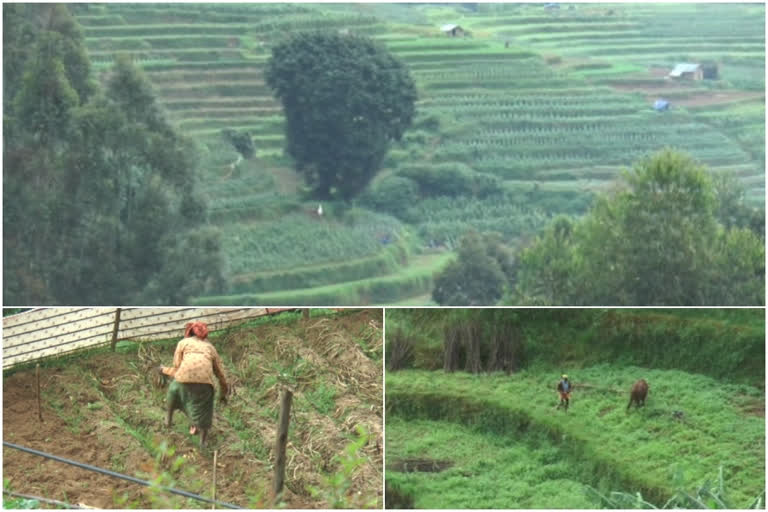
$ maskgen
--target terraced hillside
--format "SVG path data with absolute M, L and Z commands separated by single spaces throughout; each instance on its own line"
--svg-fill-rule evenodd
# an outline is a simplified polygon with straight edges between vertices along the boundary
M 449 114 L 461 127 L 441 140 L 432 158 L 473 162 L 474 168 L 520 182 L 533 181 L 545 186 L 561 185 L 594 187 L 615 177 L 617 168 L 630 165 L 637 157 L 665 146 L 682 148 L 716 169 L 740 174 L 749 186 L 755 203 L 761 203 L 764 187 L 764 7 L 751 5 L 742 9 L 721 5 L 563 5 L 551 10 L 544 5 L 480 4 L 475 11 L 425 7 L 420 8 L 433 24 L 457 23 L 471 31 L 472 39 L 445 38 L 438 44 L 412 40 L 392 44 L 404 58 L 413 58 L 412 67 L 423 85 L 422 110 Z M 709 58 L 719 63 L 720 81 L 678 82 L 665 77 L 678 61 L 700 62 Z M 701 107 L 722 108 L 745 104 L 753 115 L 744 120 L 740 135 L 711 123 L 701 112 Z M 672 101 L 672 111 L 660 114 L 650 108 L 656 97 Z M 423 47 L 430 48 L 430 57 L 410 54 Z M 732 26 L 739 26 L 739 35 L 732 34 Z
M 747 186 L 752 204 L 764 203 L 764 120 L 762 6 L 635 5 L 558 7 L 482 4 L 474 8 L 429 5 L 193 4 L 93 4 L 75 7 L 78 21 L 83 25 L 90 56 L 105 77 L 116 54 L 128 53 L 141 62 L 171 120 L 200 144 L 205 185 L 210 201 L 210 221 L 221 228 L 232 286 L 225 296 L 197 297 L 197 303 L 273 300 L 275 304 L 336 304 L 360 300 L 383 304 L 429 295 L 432 274 L 446 261 L 442 256 L 468 228 L 499 231 L 511 246 L 537 232 L 554 213 L 581 213 L 588 207 L 593 193 L 611 185 L 619 170 L 647 153 L 669 146 L 684 149 L 716 170 L 737 174 Z M 323 218 L 313 215 L 319 205 L 305 201 L 301 182 L 283 151 L 283 115 L 263 81 L 262 70 L 274 42 L 290 32 L 316 29 L 353 32 L 377 38 L 409 65 L 419 88 L 418 114 L 412 129 L 391 150 L 380 178 L 399 174 L 405 167 L 465 164 L 474 177 L 496 180 L 504 197 L 424 197 L 396 219 L 363 197 L 351 211 L 326 204 Z M 660 76 L 678 60 L 717 59 L 722 80 L 674 84 Z M 248 132 L 256 145 L 256 157 L 244 160 L 221 135 L 222 128 Z M 471 31 L 471 37 L 449 38 L 438 31 L 441 23 L 460 23 Z M 672 111 L 658 114 L 649 107 L 659 94 L 672 101 Z M 725 32 L 713 19 L 725 19 L 741 28 L 738 36 Z M 371 292 L 370 279 L 388 283 L 382 292 Z M 679 23 L 697 28 L 681 34 Z
M 491 310 L 387 310 L 386 453 L 386 508 L 649 508 L 677 498 L 674 508 L 707 508 L 716 503 L 727 508 L 761 507 L 764 502 L 765 445 L 764 364 L 764 322 L 762 310 L 708 312 L 708 317 L 699 311 Z M 632 384 L 643 377 L 651 387 L 644 407 L 627 407 Z M 566 372 L 573 386 L 568 410 L 558 407 L 557 382 Z M 512 362 L 510 373 L 486 371 L 490 366 Z M 390 369 L 393 360 L 403 363 L 397 370 Z M 455 363 L 456 372 L 442 369 Z M 701 490 L 709 480 L 709 494 Z

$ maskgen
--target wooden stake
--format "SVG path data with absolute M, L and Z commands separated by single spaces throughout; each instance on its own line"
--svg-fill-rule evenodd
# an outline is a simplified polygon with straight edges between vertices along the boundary
M 37 400 L 37 404 L 39 421 L 41 422 L 43 421 L 41 409 L 41 403 L 40 380 L 40 365 L 38 362 L 36 365 L 36 378 Z
M 213 467 L 213 479 L 212 494 L 212 498 L 215 502 L 216 498 L 216 483 L 217 461 L 217 450 L 214 450 Z M 215 510 L 216 506 L 214 502 L 211 507 L 211 508 Z
M 273 488 L 275 501 L 278 500 L 283 488 L 286 459 L 286 451 L 292 394 L 290 390 L 284 388 L 281 392 L 281 404 L 278 431 L 275 449 L 276 457 Z
M 111 350 L 114 352 L 116 348 L 116 344 L 118 335 L 119 327 L 121 312 L 121 308 L 117 308 L 115 318 L 112 336 L 111 345 Z
M 308 308 L 304 308 L 302 311 L 303 320 L 305 321 L 309 320 L 310 316 L 310 309 Z

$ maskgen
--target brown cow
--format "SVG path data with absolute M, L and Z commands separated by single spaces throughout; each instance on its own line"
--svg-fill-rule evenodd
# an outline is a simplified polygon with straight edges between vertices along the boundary
M 631 390 L 630 399 L 627 409 L 628 411 L 634 401 L 637 407 L 644 406 L 647 395 L 649 389 L 649 385 L 645 379 L 641 379 L 634 383 Z

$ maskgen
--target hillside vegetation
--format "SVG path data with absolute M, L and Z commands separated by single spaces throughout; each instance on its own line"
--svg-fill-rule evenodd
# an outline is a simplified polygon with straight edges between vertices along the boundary
M 116 55 L 129 54 L 143 67 L 171 120 L 201 144 L 203 177 L 210 204 L 210 223 L 219 228 L 229 271 L 231 300 L 220 295 L 196 298 L 195 303 L 230 302 L 266 294 L 275 305 L 307 297 L 302 303 L 342 303 L 349 297 L 376 302 L 382 296 L 365 292 L 365 279 L 383 279 L 401 289 L 384 298 L 393 302 L 430 293 L 432 267 L 416 286 L 409 277 L 421 251 L 451 248 L 468 229 L 500 232 L 511 246 L 539 231 L 553 213 L 577 214 L 586 210 L 593 194 L 611 184 L 620 170 L 648 153 L 669 146 L 684 150 L 719 172 L 733 173 L 747 188 L 750 203 L 763 204 L 764 132 L 763 83 L 764 33 L 760 6 L 670 5 L 561 5 L 558 10 L 535 6 L 482 4 L 474 6 L 257 4 L 111 5 L 75 7 L 94 67 L 106 75 Z M 284 155 L 284 116 L 264 82 L 263 69 L 271 48 L 285 34 L 304 30 L 346 31 L 375 38 L 406 63 L 415 80 L 419 97 L 415 124 L 390 151 L 378 181 L 356 203 L 359 208 L 392 214 L 349 214 L 325 204 L 327 215 L 321 220 L 306 214 L 318 208 L 302 199 L 300 180 Z M 720 63 L 719 81 L 672 83 L 653 70 L 671 68 L 678 60 L 714 59 Z M 225 128 L 248 134 L 254 143 L 256 158 L 243 160 L 220 133 Z M 442 23 L 460 23 L 472 37 L 447 38 L 437 30 Z M 659 115 L 649 107 L 658 94 L 672 100 L 673 110 Z M 312 292 L 313 288 L 344 284 L 331 292 Z M 392 242 L 400 247 L 397 259 L 388 256 Z M 406 178 L 422 187 L 416 190 L 395 178 Z M 489 183 L 491 194 L 470 183 Z M 680 34 L 680 23 L 697 28 Z M 725 26 L 740 26 L 737 38 Z
M 752 506 L 764 491 L 764 312 L 757 310 L 686 311 L 518 310 L 401 310 L 387 314 L 387 507 L 448 508 L 614 508 L 608 500 L 613 492 L 639 493 L 645 501 L 660 507 L 669 500 L 695 494 L 706 481 L 716 481 L 722 468 L 726 502 L 737 509 Z M 642 377 L 651 385 L 646 407 L 626 411 L 631 385 Z M 555 386 L 561 373 L 567 373 L 574 386 L 568 411 L 557 409 Z M 393 371 L 391 364 L 406 344 L 412 348 L 402 370 Z M 505 359 L 515 361 L 508 373 L 486 371 Z M 450 355 L 453 339 L 459 339 L 457 358 Z M 444 469 L 423 469 L 438 460 Z M 677 506 L 697 508 L 689 501 L 677 501 Z M 454 364 L 456 372 L 444 370 Z

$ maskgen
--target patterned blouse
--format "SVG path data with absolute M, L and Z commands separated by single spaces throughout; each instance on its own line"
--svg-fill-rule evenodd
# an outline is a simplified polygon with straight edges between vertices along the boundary
M 226 395 L 228 391 L 228 386 L 221 359 L 213 345 L 208 340 L 201 340 L 195 337 L 181 339 L 175 350 L 173 367 L 163 367 L 163 373 L 173 377 L 179 382 L 186 383 L 205 383 L 214 385 L 214 374 L 218 379 L 221 386 L 221 393 Z

